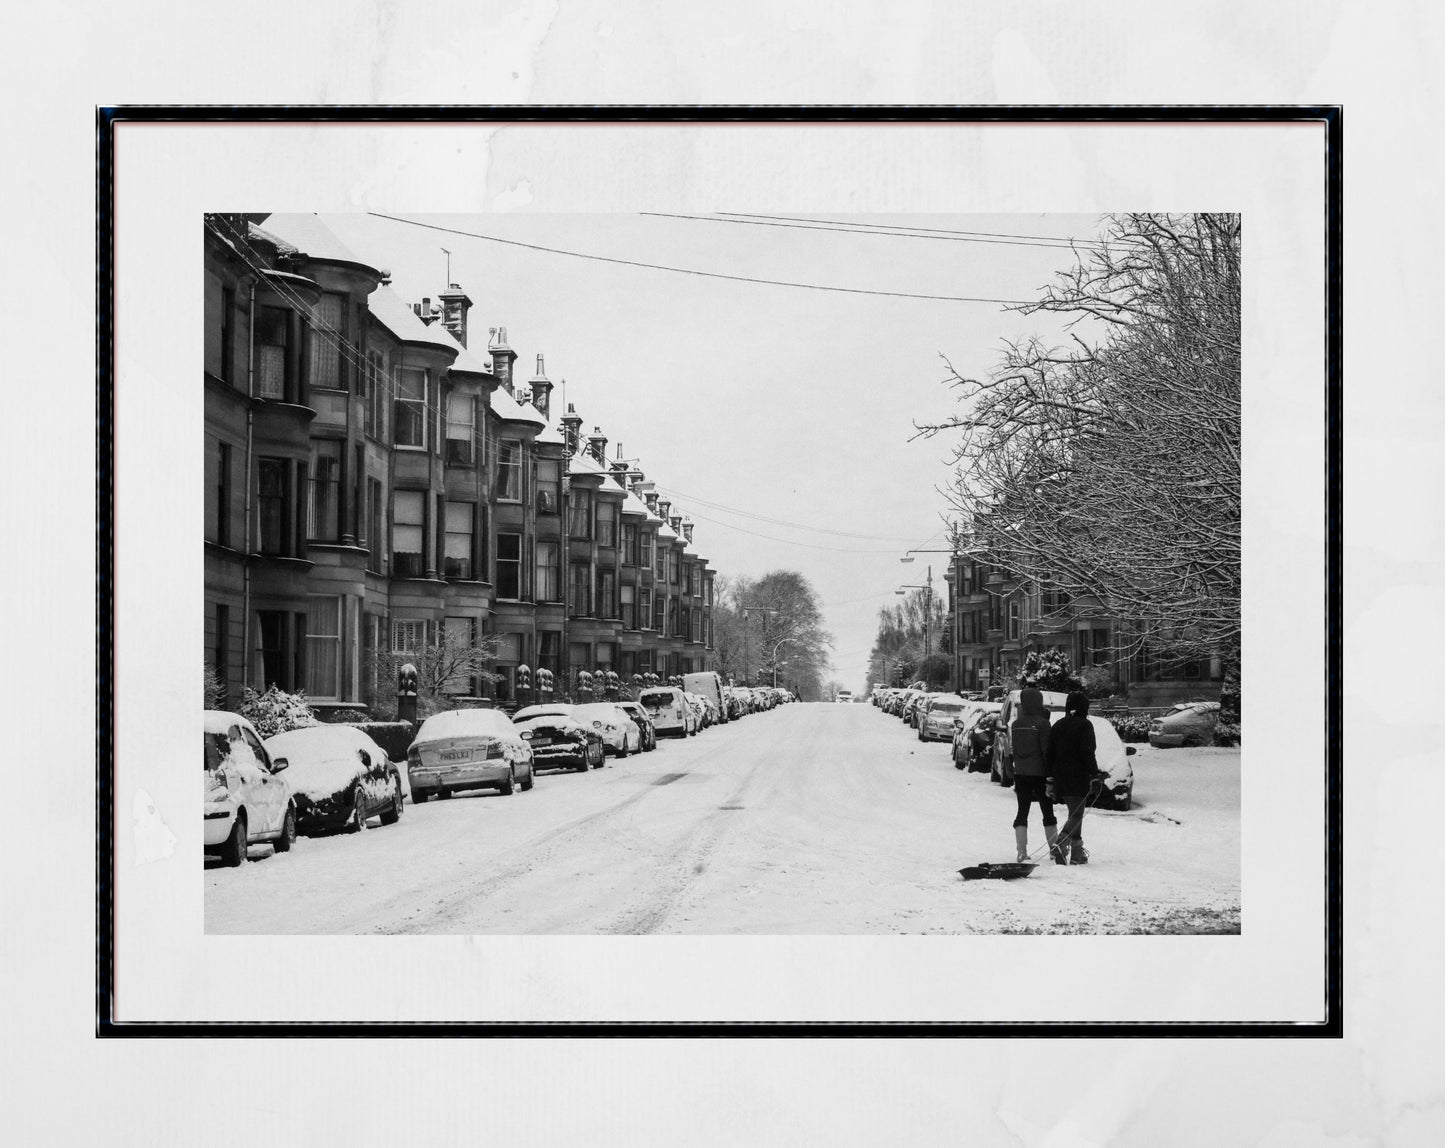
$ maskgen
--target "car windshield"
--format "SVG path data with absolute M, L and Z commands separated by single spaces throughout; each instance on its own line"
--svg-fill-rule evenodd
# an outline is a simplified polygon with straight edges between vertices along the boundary
M 963 711 L 963 703 L 959 702 L 945 701 L 940 701 L 933 704 L 930 709 L 930 714 L 937 713 L 958 713 Z

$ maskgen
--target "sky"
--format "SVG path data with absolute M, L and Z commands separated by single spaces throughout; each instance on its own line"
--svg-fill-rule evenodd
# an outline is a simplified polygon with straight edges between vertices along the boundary
M 838 221 L 856 232 L 778 218 L 748 223 L 719 217 L 511 213 L 405 217 L 409 222 L 362 215 L 326 215 L 323 221 L 361 258 L 392 273 L 392 287 L 409 303 L 437 295 L 451 278 L 472 298 L 469 345 L 484 351 L 490 327 L 505 326 L 521 380 L 531 378 L 540 352 L 554 385 L 553 402 L 573 403 L 587 433 L 600 426 L 614 456 L 619 445 L 695 525 L 694 548 L 721 575 L 759 577 L 774 569 L 797 569 L 814 585 L 834 641 L 833 674 L 845 688 L 862 691 L 879 608 L 896 602 L 896 589 L 931 578 L 941 596 L 947 553 L 919 553 L 911 565 L 899 562 L 907 549 L 945 549 L 950 438 L 917 439 L 914 424 L 959 412 L 944 356 L 964 375 L 984 375 L 998 365 L 1004 341 L 1036 334 L 1055 344 L 1067 336 L 1057 316 L 1017 314 L 1000 303 L 895 297 L 736 281 L 557 254 L 544 248 L 715 274 L 916 295 L 1028 300 L 1074 259 L 1070 249 L 997 239 L 997 235 L 1096 239 L 1103 225 L 1097 217 L 1061 215 L 797 215 L 798 219 Z M 878 224 L 910 229 L 916 236 L 881 232 Z

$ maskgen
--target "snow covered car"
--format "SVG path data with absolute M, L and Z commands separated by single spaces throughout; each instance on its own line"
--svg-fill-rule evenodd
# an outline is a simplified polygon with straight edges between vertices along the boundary
M 708 726 L 706 703 L 700 696 L 684 691 L 684 699 L 692 711 L 696 722 L 696 730 L 700 732 Z
M 1148 734 L 1150 745 L 1156 748 L 1173 748 L 1183 746 L 1210 745 L 1219 717 L 1220 703 L 1200 700 L 1178 704 L 1167 714 L 1150 723 Z
M 943 694 L 930 696 L 924 705 L 920 706 L 917 720 L 918 740 L 927 742 L 931 740 L 952 741 L 956 723 L 965 716 L 970 703 L 958 695 Z
M 604 765 L 604 748 L 601 734 L 578 720 L 574 715 L 575 706 L 561 703 L 525 707 L 512 716 L 512 721 L 519 734 L 531 746 L 534 768 L 563 767 L 584 771 Z
M 580 723 L 593 729 L 600 735 L 606 752 L 619 757 L 641 752 L 641 732 L 628 714 L 613 702 L 595 702 L 574 706 L 572 716 Z
M 408 750 L 408 766 L 413 802 L 421 804 L 434 793 L 444 798 L 458 791 L 489 788 L 511 796 L 517 789 L 530 790 L 533 784 L 532 750 L 504 713 L 489 709 L 460 709 L 435 714 L 424 721 Z
M 644 709 L 637 701 L 624 700 L 617 703 L 618 707 L 628 714 L 632 721 L 637 725 L 642 736 L 642 751 L 649 752 L 655 750 L 657 743 L 656 728 Z
M 362 831 L 370 818 L 379 814 L 382 825 L 396 824 L 404 807 L 404 787 L 399 771 L 378 744 L 362 731 L 351 726 L 322 724 L 275 735 L 263 743 L 273 759 L 284 758 L 291 764 L 288 780 L 292 790 L 298 831 L 306 834 L 339 829 Z
M 1134 746 L 1125 746 L 1111 723 L 1105 718 L 1090 714 L 1088 719 L 1095 732 L 1097 768 L 1104 773 L 1103 790 L 1091 804 L 1099 808 L 1111 805 L 1127 811 L 1131 806 L 1134 778 L 1132 766 L 1128 759 L 1135 754 Z M 994 746 L 994 770 L 990 778 L 998 782 L 1000 772 L 1006 770 L 1004 785 L 1013 785 L 1012 754 L 1008 751 L 1006 761 L 1001 761 L 1000 745 L 1008 742 L 1007 722 L 1011 721 L 1019 700 L 1019 691 L 1015 690 L 1008 695 L 998 715 Z M 1052 725 L 1062 718 L 1067 697 L 1065 693 L 1042 691 L 1044 705 Z
M 271 757 L 249 720 L 231 712 L 214 710 L 204 712 L 203 851 L 220 854 L 223 864 L 237 867 L 246 859 L 248 844 L 271 841 L 277 853 L 289 851 L 296 837 L 296 815 L 289 784 L 280 774 L 289 767 L 286 759 Z
M 695 715 L 685 700 L 683 692 L 677 688 L 661 686 L 643 690 L 638 700 L 653 722 L 659 736 L 668 735 L 684 737 L 697 733 Z
M 989 768 L 988 762 L 993 740 L 993 720 L 1001 708 L 1001 704 L 994 702 L 968 702 L 960 722 L 955 727 L 951 753 L 956 768 L 982 771 Z

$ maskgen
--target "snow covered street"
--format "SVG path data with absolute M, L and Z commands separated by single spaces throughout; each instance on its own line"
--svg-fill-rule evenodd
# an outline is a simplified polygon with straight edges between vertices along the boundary
M 1014 796 L 982 775 L 957 771 L 945 743 L 919 743 L 912 729 L 868 704 L 790 704 L 734 722 L 584 774 L 541 772 L 533 791 L 506 797 L 487 792 L 407 807 L 398 824 L 351 835 L 300 839 L 288 855 L 257 846 L 241 869 L 208 868 L 203 879 L 208 933 L 780 934 L 1238 932 L 1240 899 L 1240 750 L 1138 748 L 1134 805 L 1129 812 L 1089 811 L 1084 832 L 1093 860 L 1082 868 L 1041 864 L 1027 880 L 963 882 L 957 870 L 979 862 L 1013 860 Z M 1035 809 L 1029 848 L 1044 844 Z

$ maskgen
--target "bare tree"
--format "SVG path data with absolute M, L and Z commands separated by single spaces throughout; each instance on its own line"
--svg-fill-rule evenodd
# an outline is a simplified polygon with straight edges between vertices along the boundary
M 491 670 L 498 650 L 498 641 L 495 636 L 469 634 L 452 627 L 428 626 L 428 641 L 415 652 L 379 652 L 371 656 L 368 669 L 374 676 L 377 710 L 395 715 L 397 678 L 401 666 L 411 664 L 417 671 L 417 714 L 422 718 L 444 710 L 456 708 L 458 697 L 472 696 L 502 678 Z
M 1069 314 L 1071 346 L 1054 349 L 1035 339 L 1008 344 L 1000 368 L 987 379 L 968 378 L 948 366 L 966 412 L 939 424 L 919 425 L 920 434 L 956 433 L 951 501 L 969 525 L 968 546 L 1021 579 L 1069 594 L 1076 606 L 1129 621 L 1131 641 L 1174 656 L 1220 655 L 1228 665 L 1237 661 L 1240 638 L 1240 218 L 1235 215 L 1126 215 L 1111 218 L 1105 238 L 1022 311 Z

